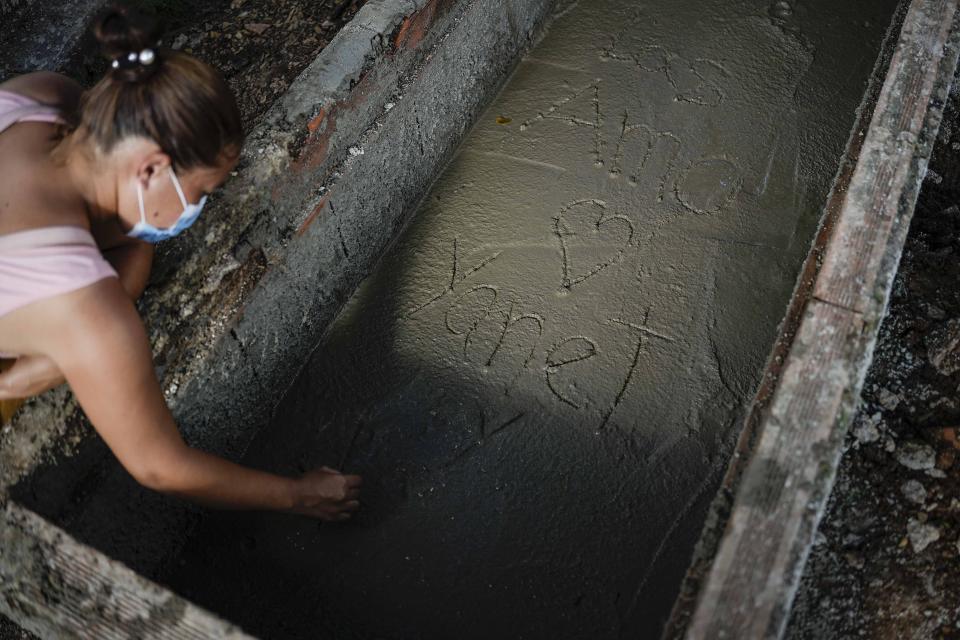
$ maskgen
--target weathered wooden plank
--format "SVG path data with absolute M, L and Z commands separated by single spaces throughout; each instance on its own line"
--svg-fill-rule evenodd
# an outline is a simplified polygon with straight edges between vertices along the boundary
M 844 429 L 836 428 L 838 417 L 851 412 L 855 399 L 848 394 L 861 370 L 858 363 L 863 325 L 860 314 L 814 300 L 808 307 L 751 462 L 745 474 L 728 526 L 688 636 L 696 638 L 745 638 L 778 637 L 778 626 L 785 620 L 789 602 L 785 593 L 798 581 L 817 522 L 808 515 L 821 512 L 837 465 Z
M 911 164 L 928 115 L 928 107 L 938 75 L 933 72 L 941 63 L 957 6 L 955 0 L 929 0 L 914 3 L 905 21 L 900 43 L 893 57 L 886 86 L 880 97 L 849 192 L 844 210 L 829 245 L 815 291 L 818 298 L 865 314 L 883 293 L 877 289 L 881 263 L 887 253 L 892 228 L 901 212 L 900 201 L 911 175 Z
M 0 557 L 0 611 L 28 626 L 30 630 L 44 638 L 87 638 L 125 640 L 132 638 L 182 640 L 253 640 L 237 628 L 138 575 L 131 570 L 78 542 L 66 533 L 25 508 L 10 502 L 0 516 L 0 546 L 4 552 Z
M 698 596 L 694 617 L 686 631 L 687 638 L 776 638 L 782 636 L 799 579 L 834 480 L 848 419 L 854 412 L 906 236 L 913 209 L 957 63 L 958 17 L 957 0 L 912 0 L 852 178 L 824 250 L 824 261 L 768 411 L 757 428 L 758 438 L 745 471 L 742 462 L 733 461 L 730 475 L 740 474 L 739 481 L 724 487 L 736 490 L 723 538 Z M 683 623 L 683 612 L 675 612 L 669 637 L 677 637 Z M 810 295 L 809 287 L 799 284 L 791 309 Z

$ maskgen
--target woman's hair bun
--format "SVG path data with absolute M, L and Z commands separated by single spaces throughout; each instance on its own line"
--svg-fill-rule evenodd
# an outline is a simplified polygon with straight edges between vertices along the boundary
M 110 61 L 122 59 L 132 53 L 138 53 L 145 49 L 155 49 L 160 36 L 160 28 L 156 19 L 124 3 L 118 2 L 109 5 L 100 11 L 94 23 L 94 36 L 99 43 L 104 56 Z M 111 70 L 114 76 L 129 82 L 141 81 L 151 74 L 159 62 L 158 56 L 151 65 L 135 64 L 125 64 Z

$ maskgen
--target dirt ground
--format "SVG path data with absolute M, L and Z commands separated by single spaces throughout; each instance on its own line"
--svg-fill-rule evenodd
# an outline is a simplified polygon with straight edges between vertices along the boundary
M 220 0 L 216 2 L 193 3 L 203 8 L 198 15 L 191 17 L 175 13 L 165 40 L 167 45 L 194 55 L 220 69 L 233 89 L 248 127 L 284 92 L 296 76 L 310 63 L 363 4 L 364 0 L 234 0 L 228 2 Z
M 190 53 L 220 69 L 236 95 L 248 131 L 271 104 L 281 96 L 296 77 L 320 52 L 364 4 L 365 0 L 137 0 L 139 4 L 159 15 L 165 27 L 163 45 Z M 98 80 L 106 70 L 106 62 L 93 51 L 82 51 L 68 66 L 70 73 L 86 86 Z M 36 640 L 33 636 L 0 614 L 0 640 Z
M 960 638 L 960 462 L 960 325 L 960 116 L 955 85 L 930 167 L 925 179 L 873 363 L 867 379 L 861 411 L 847 439 L 847 451 L 799 593 L 789 638 L 825 640 L 847 638 L 905 639 Z
M 365 0 L 139 0 L 140 4 L 152 9 L 163 18 L 165 25 L 164 45 L 190 53 L 218 68 L 227 79 L 236 96 L 248 128 L 283 93 L 293 80 L 333 38 L 342 26 L 354 16 Z

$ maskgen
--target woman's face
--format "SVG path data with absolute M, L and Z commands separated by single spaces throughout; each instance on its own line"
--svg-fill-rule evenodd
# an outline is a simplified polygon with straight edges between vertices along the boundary
M 167 228 L 173 226 L 184 210 L 183 203 L 178 195 L 170 166 L 150 178 L 143 188 L 144 213 L 147 223 L 159 228 Z M 204 195 L 208 195 L 223 184 L 237 163 L 237 157 L 224 159 L 219 166 L 194 168 L 175 174 L 188 204 L 198 203 Z M 139 206 L 137 212 L 139 218 Z
M 124 232 L 129 231 L 141 219 L 137 190 L 138 184 L 142 192 L 144 219 L 149 224 L 162 230 L 174 225 L 183 212 L 184 206 L 178 194 L 168 156 L 154 148 L 149 153 L 140 154 L 125 178 L 121 178 L 118 190 L 117 202 L 118 214 Z M 204 195 L 208 195 L 223 184 L 239 160 L 239 153 L 222 154 L 220 163 L 213 167 L 199 167 L 176 172 L 176 176 L 188 204 L 197 204 Z

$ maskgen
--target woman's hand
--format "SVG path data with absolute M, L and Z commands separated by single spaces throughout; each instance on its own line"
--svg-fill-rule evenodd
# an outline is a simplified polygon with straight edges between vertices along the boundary
M 347 521 L 360 505 L 358 501 L 362 479 L 355 475 L 346 475 L 328 467 L 322 467 L 317 470 L 308 472 L 295 481 L 294 486 L 295 494 L 293 512 L 318 518 L 328 521 Z
M 8 400 L 26 398 L 40 394 L 65 382 L 64 376 L 54 361 L 50 357 L 39 355 L 19 357 L 10 368 L 0 374 L 0 400 Z

